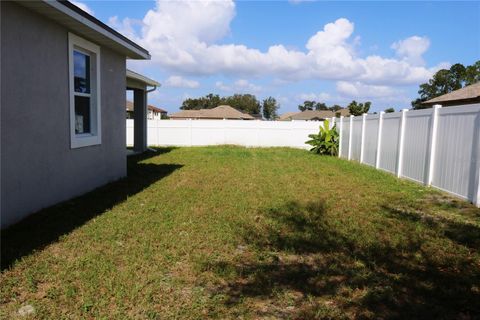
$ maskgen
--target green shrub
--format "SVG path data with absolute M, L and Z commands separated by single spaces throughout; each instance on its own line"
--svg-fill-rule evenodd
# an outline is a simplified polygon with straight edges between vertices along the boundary
M 320 130 L 318 134 L 310 134 L 308 138 L 312 138 L 304 143 L 311 145 L 312 147 L 310 151 L 318 154 L 335 156 L 338 155 L 339 143 L 339 135 L 336 129 L 336 124 L 330 129 L 330 124 L 328 120 L 325 120 L 323 126 L 320 126 Z

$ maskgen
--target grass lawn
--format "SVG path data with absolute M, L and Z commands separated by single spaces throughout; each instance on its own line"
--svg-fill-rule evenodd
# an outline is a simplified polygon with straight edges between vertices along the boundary
M 480 210 L 463 201 L 359 164 L 287 148 L 257 149 L 224 146 L 199 148 L 162 148 L 160 152 L 129 158 L 129 177 L 84 196 L 45 210 L 2 233 L 2 266 L 0 300 L 0 319 L 15 318 L 23 305 L 34 306 L 36 318 L 163 319 L 339 319 L 366 318 L 471 319 L 480 318 Z

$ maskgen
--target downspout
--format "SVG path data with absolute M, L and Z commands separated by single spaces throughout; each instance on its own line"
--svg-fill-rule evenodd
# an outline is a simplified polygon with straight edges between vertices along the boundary
M 157 87 L 155 84 L 152 89 L 146 90 L 146 93 L 149 93 L 154 91 L 158 88 Z

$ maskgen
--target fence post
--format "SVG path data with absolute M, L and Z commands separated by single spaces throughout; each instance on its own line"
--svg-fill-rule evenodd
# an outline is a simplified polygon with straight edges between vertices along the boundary
M 192 119 L 187 120 L 189 121 L 189 136 L 190 140 L 189 142 L 189 146 L 192 146 Z
M 362 124 L 361 139 L 360 158 L 360 163 L 363 163 L 364 154 L 365 136 L 366 120 L 367 114 L 365 113 L 363 114 L 362 115 Z
M 427 180 L 425 181 L 425 185 L 430 186 L 432 183 L 434 170 L 436 146 L 438 122 L 438 111 L 441 107 L 442 106 L 437 104 L 433 106 L 432 119 L 432 126 L 430 142 L 430 148 L 428 164 L 428 169 Z
M 341 157 L 342 153 L 342 147 L 343 129 L 343 116 L 340 116 L 340 121 L 339 119 L 340 124 L 339 131 L 339 152 L 338 156 Z
M 377 168 L 378 169 L 380 164 L 381 148 L 382 133 L 383 127 L 383 117 L 385 113 L 386 112 L 382 111 L 379 114 L 379 120 L 377 136 L 376 158 L 375 163 L 375 168 Z
M 475 183 L 476 183 L 473 196 L 473 204 L 480 208 L 480 169 L 477 169 L 478 172 L 476 174 L 476 179 Z
M 352 138 L 353 120 L 354 116 L 352 114 L 350 117 L 350 121 L 349 128 L 350 126 L 349 135 L 348 153 L 348 155 L 347 159 L 350 160 L 351 160 L 352 146 Z
M 399 141 L 398 152 L 397 167 L 397 171 L 396 173 L 397 177 L 401 177 L 402 171 L 403 162 L 404 140 L 405 131 L 406 119 L 406 112 L 408 112 L 408 109 L 403 109 L 401 112 L 400 132 Z

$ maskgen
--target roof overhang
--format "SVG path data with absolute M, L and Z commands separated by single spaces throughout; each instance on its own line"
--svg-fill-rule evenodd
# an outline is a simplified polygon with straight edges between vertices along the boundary
M 148 51 L 108 26 L 102 22 L 79 8 L 68 1 L 52 1 L 42 0 L 40 1 L 18 1 L 18 3 L 49 18 L 66 27 L 72 32 L 77 34 L 99 45 L 111 48 L 113 50 L 124 54 L 127 58 L 134 59 L 150 59 L 150 55 Z
M 147 86 L 155 87 L 160 87 L 161 85 L 160 83 L 154 80 L 135 72 L 131 70 L 127 69 L 126 74 L 126 76 L 127 88 L 134 89 L 146 89 Z

